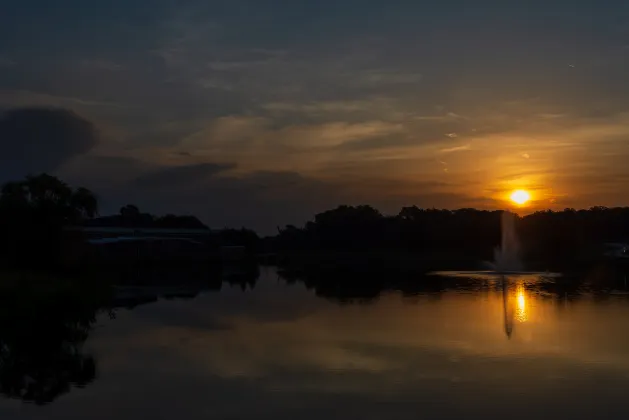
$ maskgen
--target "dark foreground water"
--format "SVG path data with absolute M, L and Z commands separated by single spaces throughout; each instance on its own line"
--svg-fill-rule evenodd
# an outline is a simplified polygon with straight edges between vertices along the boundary
M 97 377 L 82 388 L 73 387 L 47 404 L 39 406 L 16 398 L 0 398 L 0 419 L 328 419 L 507 418 L 514 419 L 551 418 L 582 419 L 605 418 L 629 419 L 629 301 L 618 291 L 604 295 L 548 293 L 548 287 L 538 287 L 536 278 L 511 279 L 504 290 L 502 282 L 475 278 L 462 285 L 409 296 L 390 291 L 367 303 L 341 303 L 316 296 L 301 283 L 286 284 L 273 269 L 263 269 L 254 290 L 224 285 L 220 291 L 206 291 L 190 299 L 159 300 L 130 309 L 117 309 L 114 317 L 102 312 L 80 351 L 95 358 Z

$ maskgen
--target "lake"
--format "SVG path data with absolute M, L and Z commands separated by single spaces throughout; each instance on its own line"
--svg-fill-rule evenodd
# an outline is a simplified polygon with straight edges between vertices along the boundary
M 327 419 L 390 419 L 533 418 L 629 418 L 629 300 L 625 294 L 623 281 L 613 289 L 595 293 L 584 287 L 568 290 L 553 288 L 555 280 L 528 277 L 503 280 L 480 278 L 434 280 L 440 286 L 417 292 L 382 291 L 377 297 L 353 299 L 345 292 L 342 299 L 335 299 L 328 286 L 325 299 L 299 281 L 286 282 L 274 268 L 262 267 L 255 287 L 223 284 L 220 290 L 205 290 L 190 298 L 161 299 L 134 307 L 101 312 L 79 352 L 94 358 L 97 377 L 82 387 L 72 386 L 48 404 L 36 405 L 14 398 L 0 398 L 0 419 Z

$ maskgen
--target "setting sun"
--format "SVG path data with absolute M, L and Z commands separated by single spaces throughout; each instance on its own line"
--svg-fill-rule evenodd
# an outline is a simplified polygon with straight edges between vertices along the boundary
M 510 199 L 514 202 L 519 205 L 522 205 L 526 203 L 530 200 L 530 195 L 527 191 L 523 190 L 516 190 L 511 194 Z

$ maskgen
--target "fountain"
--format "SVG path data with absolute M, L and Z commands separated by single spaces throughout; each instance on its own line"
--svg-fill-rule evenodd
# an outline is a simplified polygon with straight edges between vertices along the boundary
M 430 273 L 436 276 L 472 279 L 477 279 L 483 281 L 500 281 L 503 297 L 503 304 L 504 330 L 507 338 L 511 339 L 514 328 L 514 307 L 509 297 L 509 288 L 514 284 L 518 284 L 523 288 L 523 284 L 552 278 L 561 277 L 559 273 L 524 271 L 524 266 L 521 260 L 520 247 L 515 226 L 517 215 L 505 210 L 501 215 L 501 243 L 494 251 L 494 261 L 484 263 L 490 269 L 486 271 L 441 271 Z M 518 299 L 517 304 L 524 307 L 525 302 L 522 294 L 522 302 Z
M 520 249 L 515 226 L 516 215 L 508 211 L 504 211 L 501 216 L 501 245 L 494 250 L 494 263 L 487 263 L 495 272 L 502 273 L 522 272 L 523 265 L 520 259 Z
M 524 271 L 524 265 L 521 260 L 520 247 L 517 235 L 515 223 L 517 216 L 513 213 L 505 210 L 501 215 L 501 242 L 499 247 L 494 249 L 494 262 L 484 262 L 484 265 L 489 269 L 484 271 L 438 271 L 430 274 L 449 277 L 474 277 L 486 279 L 491 278 L 498 278 L 506 276 L 529 276 L 538 277 L 542 276 L 546 278 L 558 277 L 561 275 L 556 273 L 529 271 Z

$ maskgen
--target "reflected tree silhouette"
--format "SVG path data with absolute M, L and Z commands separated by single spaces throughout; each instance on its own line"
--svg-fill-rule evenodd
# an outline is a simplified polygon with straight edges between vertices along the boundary
M 391 291 L 399 292 L 405 296 L 425 295 L 438 298 L 448 291 L 483 292 L 490 291 L 503 293 L 504 283 L 499 279 L 492 280 L 462 277 L 448 277 L 435 276 L 425 273 L 411 275 L 398 271 L 397 267 L 389 265 L 362 267 L 328 267 L 321 265 L 303 266 L 298 269 L 291 267 L 280 267 L 278 275 L 289 284 L 302 283 L 309 289 L 313 290 L 317 296 L 342 304 L 363 303 L 376 302 L 383 293 Z M 594 296 L 598 299 L 618 298 L 622 296 L 629 298 L 629 267 L 623 266 L 604 265 L 581 272 L 557 277 L 546 277 L 542 276 L 533 283 L 526 285 L 527 291 L 549 299 L 577 299 L 587 296 Z
M 35 282 L 18 279 L 7 281 L 4 277 L 0 283 L 0 395 L 40 405 L 52 402 L 75 387 L 84 387 L 97 378 L 97 364 L 95 359 L 82 349 L 92 329 L 99 311 L 110 309 L 113 316 L 116 306 L 125 306 L 130 302 L 119 302 L 115 305 L 113 299 L 94 286 L 95 282 L 85 281 L 77 282 L 46 279 Z M 483 292 L 487 291 L 504 292 L 504 281 L 491 281 L 466 278 L 449 278 L 396 271 L 395 266 L 370 264 L 361 266 L 313 265 L 298 270 L 285 268 L 278 273 L 288 283 L 301 282 L 318 296 L 343 304 L 366 304 L 377 301 L 383 292 L 396 291 L 406 296 L 425 295 L 438 298 L 450 290 Z M 605 267 L 584 273 L 577 277 L 566 276 L 558 279 L 548 279 L 526 285 L 527 292 L 563 299 L 567 294 L 576 299 L 586 293 L 608 296 L 609 290 L 627 288 L 627 269 L 622 267 Z M 255 288 L 260 273 L 257 264 L 238 267 L 222 277 L 198 278 L 199 290 L 220 290 L 223 281 L 246 290 Z M 159 298 L 194 298 L 198 292 L 194 291 L 171 294 Z M 511 334 L 512 326 L 505 324 L 507 335 Z
M 259 267 L 256 263 L 247 262 L 231 267 L 223 267 L 222 280 L 232 286 L 239 286 L 244 292 L 248 289 L 253 290 L 255 287 L 260 275 Z
M 73 386 L 84 387 L 95 379 L 97 370 L 95 358 L 83 352 L 82 347 L 92 328 L 99 305 L 96 301 L 87 296 L 82 296 L 70 291 L 35 290 L 26 286 L 19 286 L 0 293 L 0 393 L 7 397 L 19 399 L 40 405 L 52 402 L 58 397 L 70 391 Z

